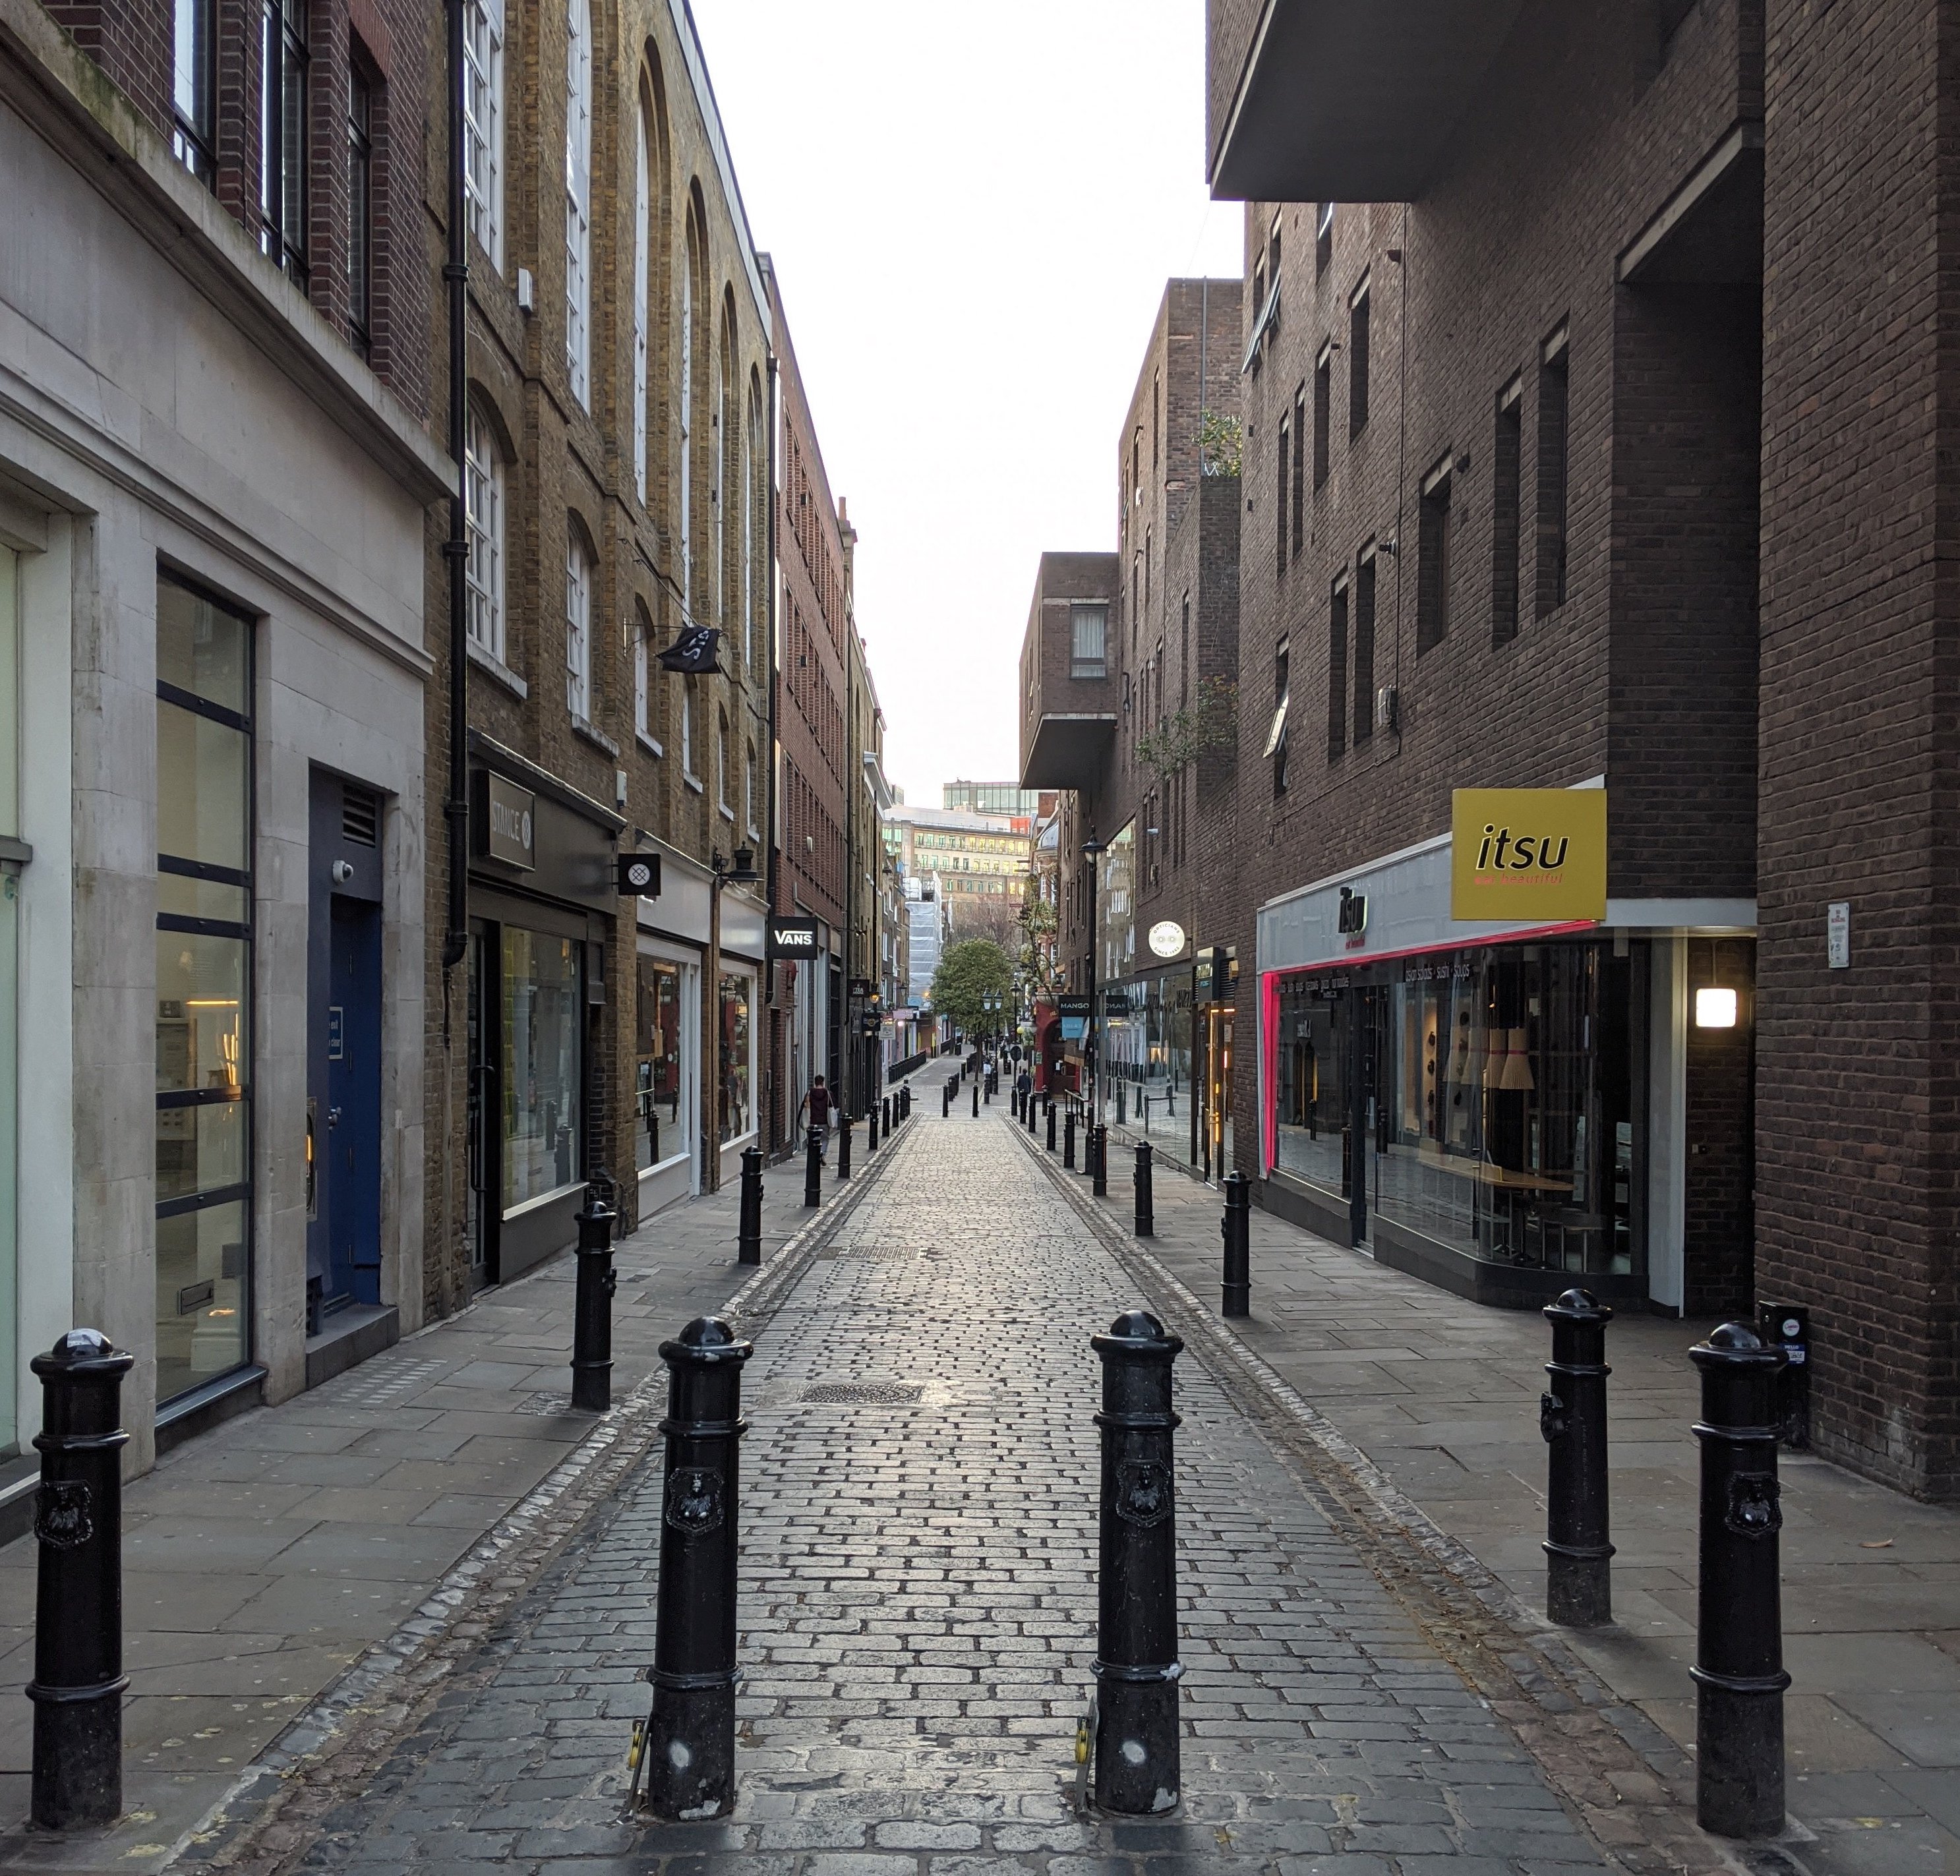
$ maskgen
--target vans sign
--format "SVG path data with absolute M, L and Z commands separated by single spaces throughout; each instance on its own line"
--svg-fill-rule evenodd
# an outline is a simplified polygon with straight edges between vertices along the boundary
M 1604 789 L 1542 789 L 1538 790 L 1459 790 L 1452 796 L 1452 917 L 1457 921 L 1518 922 L 1603 921 L 1606 907 L 1607 797 Z

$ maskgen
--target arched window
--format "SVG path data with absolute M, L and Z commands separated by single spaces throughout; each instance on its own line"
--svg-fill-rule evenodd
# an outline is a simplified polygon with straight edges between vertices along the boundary
M 756 479 L 764 461 L 760 393 L 752 374 L 744 437 L 744 459 L 741 466 L 742 535 L 741 599 L 744 664 L 753 667 L 756 660 L 755 577 L 756 554 Z
M 676 679 L 679 685 L 679 734 L 681 764 L 684 775 L 689 780 L 698 783 L 699 778 L 695 774 L 693 757 L 692 692 L 687 679 L 683 677 Z
M 750 837 L 759 837 L 758 816 L 759 775 L 756 746 L 752 739 L 746 745 L 745 771 L 745 826 Z
M 693 563 L 692 459 L 696 307 L 695 284 L 699 253 L 699 239 L 692 206 L 687 215 L 679 315 L 679 579 L 684 606 L 691 619 L 694 599 L 692 575 Z
M 635 488 L 639 501 L 644 506 L 648 492 L 649 262 L 648 248 L 651 211 L 651 167 L 648 122 L 644 102 L 637 116 L 633 320 L 633 438 Z
M 724 814 L 732 821 L 734 816 L 730 798 L 730 743 L 729 723 L 725 711 L 718 711 L 717 723 L 716 774 L 718 804 Z
M 714 600 L 718 622 L 727 627 L 727 517 L 730 503 L 730 468 L 736 453 L 732 437 L 733 328 L 732 317 L 724 320 L 718 378 L 713 444 L 713 500 L 714 505 Z
M 568 0 L 568 85 L 565 164 L 566 215 L 567 360 L 571 390 L 581 403 L 590 407 L 590 170 L 592 134 L 592 37 L 590 0 Z
M 501 450 L 494 430 L 479 411 L 470 409 L 465 431 L 469 640 L 500 663 L 504 661 L 504 531 L 505 528 L 504 471 Z
M 568 529 L 566 608 L 566 660 L 568 711 L 575 722 L 587 723 L 591 720 L 592 663 L 591 612 L 593 577 L 592 561 L 575 522 Z
M 654 740 L 654 727 L 652 719 L 652 624 L 643 607 L 636 607 L 634 641 L 635 725 L 637 735 L 650 742 Z

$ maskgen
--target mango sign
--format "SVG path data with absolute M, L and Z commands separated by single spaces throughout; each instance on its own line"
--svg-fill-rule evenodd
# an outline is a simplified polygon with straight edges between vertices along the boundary
M 1607 802 L 1605 790 L 1458 790 L 1452 796 L 1452 917 L 1460 921 L 1542 923 L 1604 920 L 1606 908 Z

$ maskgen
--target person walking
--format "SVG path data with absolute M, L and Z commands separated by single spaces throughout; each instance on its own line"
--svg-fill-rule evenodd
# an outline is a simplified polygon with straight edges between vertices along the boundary
M 1032 1089 L 1032 1078 L 1027 1067 L 1023 1065 L 1017 1076 L 1015 1088 L 1020 1111 L 1026 1113 L 1026 1104 Z
M 822 1074 L 816 1076 L 798 1110 L 798 1125 L 801 1127 L 803 1114 L 807 1110 L 810 1126 L 818 1130 L 821 1137 L 819 1144 L 819 1159 L 827 1162 L 833 1099 Z

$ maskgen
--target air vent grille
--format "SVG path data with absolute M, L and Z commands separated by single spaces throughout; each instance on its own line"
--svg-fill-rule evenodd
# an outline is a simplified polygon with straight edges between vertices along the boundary
M 371 847 L 377 847 L 380 807 L 379 797 L 371 791 L 348 785 L 343 788 L 342 836 L 347 842 Z

